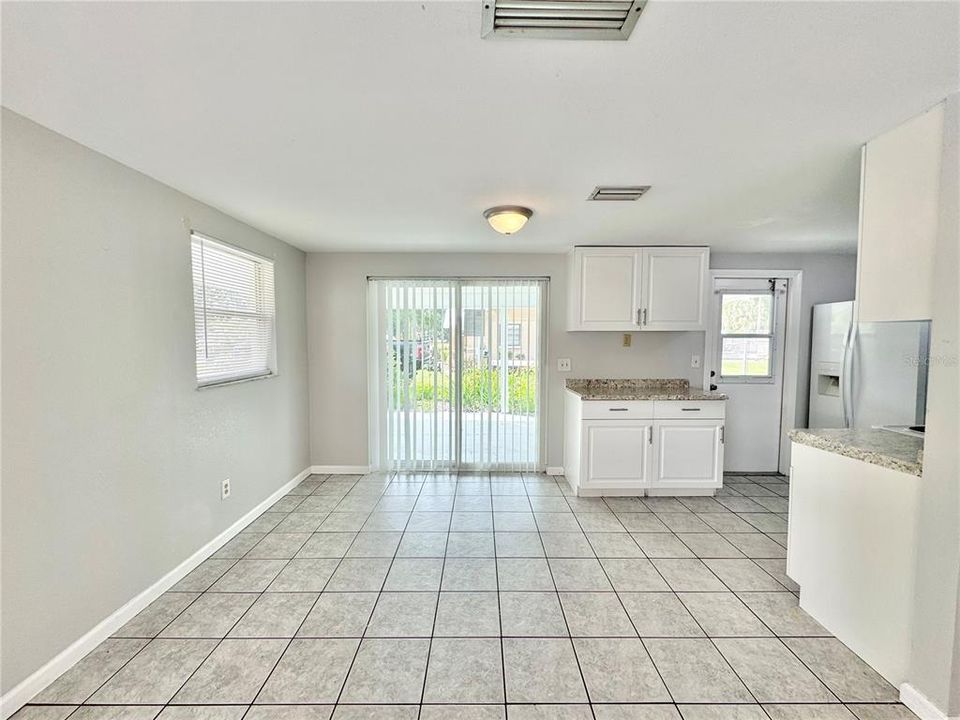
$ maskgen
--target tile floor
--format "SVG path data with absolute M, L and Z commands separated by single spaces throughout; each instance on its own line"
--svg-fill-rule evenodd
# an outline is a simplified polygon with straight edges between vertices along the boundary
M 730 476 L 716 498 L 572 498 L 565 484 L 545 475 L 452 475 L 311 476 L 23 708 L 16 720 L 150 720 L 197 720 L 499 719 L 788 720 L 905 720 L 913 717 L 897 700 L 897 691 L 797 607 L 796 586 L 784 575 L 788 485 L 782 476 Z

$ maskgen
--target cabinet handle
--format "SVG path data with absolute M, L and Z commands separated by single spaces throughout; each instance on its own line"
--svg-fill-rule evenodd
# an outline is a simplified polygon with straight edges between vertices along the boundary
M 623 412 L 628 411 L 628 408 L 609 408 L 608 410 L 612 412 Z
M 645 307 L 642 312 L 642 323 L 641 323 L 644 327 L 647 323 L 647 310 Z
M 638 308 L 636 312 L 636 324 L 638 325 L 642 325 L 641 316 L 641 312 L 642 312 L 640 308 Z
M 648 436 L 648 444 L 652 445 L 653 444 L 653 440 L 652 427 L 648 426 L 647 430 Z
M 681 411 L 697 411 L 697 412 L 702 410 L 702 408 L 694 407 L 696 408 L 681 408 Z
M 720 426 L 720 440 L 721 444 L 725 444 L 725 426 Z

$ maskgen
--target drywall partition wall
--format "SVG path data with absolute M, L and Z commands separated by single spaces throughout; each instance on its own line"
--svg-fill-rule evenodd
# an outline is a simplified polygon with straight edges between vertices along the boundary
M 2 348 L 2 687 L 4 694 L 104 619 L 183 561 L 308 466 L 304 253 L 163 185 L 5 109 L 2 116 Z M 195 387 L 194 329 L 189 226 L 276 259 L 279 375 L 274 378 L 198 391 Z M 233 496 L 221 502 L 218 483 L 229 476 Z
M 960 159 L 960 94 L 955 93 L 946 99 L 938 233 L 934 250 L 933 305 L 925 444 L 919 510 L 918 560 L 916 572 L 915 608 L 912 663 L 909 683 L 948 717 L 960 716 L 960 601 L 958 594 L 960 579 L 960 420 L 960 269 Z
M 307 258 L 308 333 L 310 373 L 311 458 L 315 465 L 368 465 L 366 320 L 367 276 L 533 276 L 550 278 L 549 288 L 547 352 L 546 466 L 562 466 L 563 401 L 564 381 L 567 377 L 684 377 L 699 386 L 701 371 L 690 368 L 691 354 L 703 354 L 704 332 L 635 333 L 631 347 L 623 348 L 621 333 L 566 333 L 566 255 L 557 254 L 526 254 L 310 253 Z M 572 358 L 572 372 L 563 374 L 556 371 L 556 358 Z
M 821 303 L 850 300 L 854 299 L 856 274 L 856 254 L 807 254 L 761 253 L 739 254 L 716 253 L 711 255 L 711 269 L 757 269 L 802 270 L 802 287 L 799 355 L 800 361 L 798 370 L 795 421 L 795 427 L 806 427 L 809 402 L 810 346 L 812 314 L 812 305 Z

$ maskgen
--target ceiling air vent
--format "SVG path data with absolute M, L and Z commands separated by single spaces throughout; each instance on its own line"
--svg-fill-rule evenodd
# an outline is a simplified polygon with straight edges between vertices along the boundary
M 487 38 L 494 36 L 583 40 L 627 40 L 648 0 L 483 0 L 482 25 L 481 36 Z
M 594 201 L 632 201 L 638 199 L 650 190 L 651 186 L 597 186 L 587 199 Z

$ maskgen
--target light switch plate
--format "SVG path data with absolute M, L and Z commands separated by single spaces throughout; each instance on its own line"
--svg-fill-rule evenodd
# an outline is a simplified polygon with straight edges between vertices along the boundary
M 692 355 L 691 360 L 691 368 L 701 368 L 701 355 Z
M 571 359 L 567 358 L 561 358 L 557 360 L 557 368 L 559 372 L 570 372 L 572 368 Z

